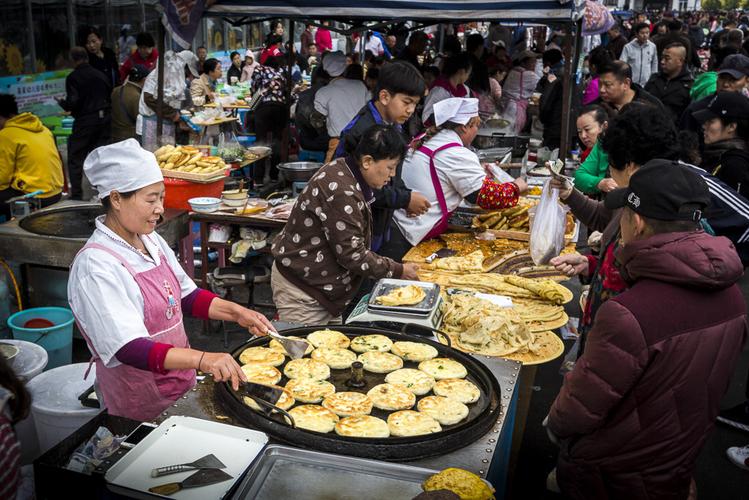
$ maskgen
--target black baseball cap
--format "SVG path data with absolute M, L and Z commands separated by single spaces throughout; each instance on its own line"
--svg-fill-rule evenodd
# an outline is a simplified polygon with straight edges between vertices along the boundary
M 749 76 L 749 57 L 742 54 L 733 54 L 726 57 L 721 64 L 717 73 L 718 75 L 723 74 L 728 74 L 738 80 L 745 76 Z
M 707 108 L 694 112 L 692 115 L 697 122 L 702 123 L 714 118 L 736 119 L 743 118 L 749 118 L 749 99 L 739 92 L 720 92 L 713 97 L 710 101 Z
M 706 183 L 699 174 L 675 161 L 656 159 L 648 162 L 634 173 L 630 179 L 628 187 L 614 190 L 605 195 L 605 206 L 610 209 L 628 207 L 640 215 L 653 219 L 667 221 L 691 220 L 696 221 L 700 220 L 706 207 L 710 204 L 710 194 Z

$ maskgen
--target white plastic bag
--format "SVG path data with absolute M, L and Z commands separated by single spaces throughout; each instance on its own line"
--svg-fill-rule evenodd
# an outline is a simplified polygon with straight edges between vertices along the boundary
M 554 257 L 558 256 L 564 247 L 564 240 L 566 225 L 566 211 L 559 202 L 559 191 L 550 187 L 550 179 L 544 182 L 543 190 L 538 204 L 530 231 L 530 254 L 533 261 L 536 265 L 545 265 Z

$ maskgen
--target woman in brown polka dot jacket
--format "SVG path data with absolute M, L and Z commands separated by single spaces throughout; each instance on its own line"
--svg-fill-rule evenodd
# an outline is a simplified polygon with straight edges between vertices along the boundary
M 286 225 L 271 246 L 274 262 L 271 282 L 274 300 L 281 321 L 303 324 L 324 324 L 337 320 L 341 313 L 354 296 L 364 278 L 378 279 L 385 277 L 417 279 L 415 264 L 401 264 L 371 251 L 372 231 L 372 217 L 370 205 L 374 200 L 373 190 L 382 188 L 396 172 L 396 168 L 406 150 L 401 134 L 393 126 L 375 125 L 366 131 L 359 142 L 348 155 L 325 165 L 309 182 L 297 200 Z

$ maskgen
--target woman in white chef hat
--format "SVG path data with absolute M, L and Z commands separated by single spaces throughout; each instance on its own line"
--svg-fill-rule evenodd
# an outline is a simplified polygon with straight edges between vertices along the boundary
M 485 209 L 500 209 L 516 205 L 520 194 L 528 188 L 523 179 L 519 178 L 509 182 L 499 182 L 486 172 L 475 153 L 468 148 L 476 136 L 480 125 L 478 98 L 449 98 L 438 102 L 434 106 L 435 126 L 428 129 L 424 135 L 415 140 L 403 165 L 402 178 L 408 188 L 423 193 L 431 204 L 428 212 L 420 217 L 410 217 L 405 210 L 397 210 L 394 215 L 395 227 L 392 232 L 388 250 L 381 253 L 398 261 L 413 246 L 424 240 L 436 237 L 445 232 L 450 215 L 464 200 Z
M 97 190 L 106 214 L 97 218 L 95 231 L 75 259 L 71 269 L 68 287 L 69 304 L 96 363 L 97 390 L 110 414 L 141 420 L 151 420 L 196 384 L 196 368 L 211 374 L 218 381 L 230 380 L 236 391 L 239 381 L 247 378 L 230 354 L 205 352 L 190 348 L 183 322 L 183 313 L 200 318 L 236 321 L 255 335 L 264 335 L 273 327 L 263 315 L 222 299 L 205 290 L 199 289 L 181 268 L 175 255 L 155 229 L 163 211 L 164 188 L 163 177 L 153 154 L 141 148 L 133 138 L 96 149 L 84 161 L 84 173 Z

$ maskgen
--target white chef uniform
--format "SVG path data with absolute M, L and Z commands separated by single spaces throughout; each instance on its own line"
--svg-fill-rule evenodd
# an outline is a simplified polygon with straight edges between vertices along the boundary
M 433 151 L 452 142 L 462 145 L 440 151 L 434 158 L 434 165 L 445 200 L 448 212 L 454 211 L 468 195 L 481 189 L 486 173 L 475 153 L 463 146 L 458 134 L 451 130 L 442 130 L 428 141 L 424 145 Z M 432 204 L 425 215 L 409 218 L 405 209 L 397 210 L 394 214 L 394 220 L 404 237 L 414 246 L 422 241 L 441 219 L 443 214 L 438 202 L 438 196 L 430 174 L 430 164 L 429 157 L 421 151 L 411 151 L 403 163 L 402 178 L 407 187 L 423 194 Z M 478 116 L 478 100 L 474 98 L 450 98 L 434 104 L 435 121 L 438 126 L 448 121 L 465 125 L 472 118 Z

